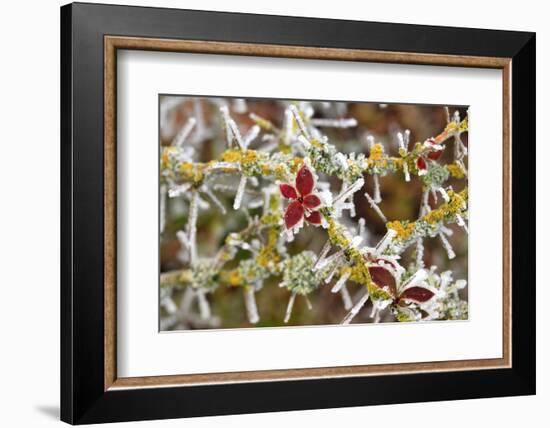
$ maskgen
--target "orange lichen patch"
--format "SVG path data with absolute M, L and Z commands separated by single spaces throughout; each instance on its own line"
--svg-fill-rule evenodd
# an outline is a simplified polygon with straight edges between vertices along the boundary
M 414 222 L 402 222 L 397 220 L 392 222 L 388 222 L 386 225 L 388 229 L 391 229 L 397 232 L 396 238 L 401 240 L 405 240 L 409 238 L 412 234 L 414 232 L 415 224 Z
M 221 282 L 225 283 L 231 286 L 238 286 L 242 284 L 243 280 L 240 275 L 238 269 L 232 269 L 234 270 L 225 271 L 221 271 L 220 274 L 220 278 Z
M 446 165 L 446 169 L 448 170 L 452 177 L 460 179 L 465 177 L 465 173 L 463 169 L 460 165 L 455 162 L 455 163 L 450 164 Z
M 372 161 L 380 161 L 382 158 L 384 153 L 383 152 L 383 148 L 382 144 L 378 143 L 373 145 L 370 151 L 370 154 L 368 159 Z

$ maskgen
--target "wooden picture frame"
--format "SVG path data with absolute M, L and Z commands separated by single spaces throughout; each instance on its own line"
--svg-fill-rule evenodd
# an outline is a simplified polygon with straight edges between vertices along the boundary
M 531 394 L 535 393 L 535 297 L 534 146 L 526 143 L 535 139 L 535 34 L 529 33 L 255 15 L 85 4 L 76 3 L 61 8 L 62 196 L 61 390 L 61 419 L 73 424 L 240 413 Z M 116 372 L 116 58 L 117 49 L 181 52 L 471 67 L 501 69 L 503 74 L 503 270 L 503 358 L 473 360 L 183 375 L 119 378 Z

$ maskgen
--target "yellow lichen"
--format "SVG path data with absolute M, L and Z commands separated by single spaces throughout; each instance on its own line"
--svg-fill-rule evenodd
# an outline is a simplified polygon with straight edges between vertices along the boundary
M 393 230 L 397 233 L 396 238 L 402 240 L 406 240 L 411 236 L 414 231 L 415 226 L 414 222 L 402 222 L 397 220 L 386 224 L 387 228 Z
M 332 217 L 327 217 L 326 220 L 328 224 L 328 232 L 329 238 L 332 244 L 345 248 L 349 246 L 350 242 L 348 238 L 343 234 L 341 228 Z
M 378 161 L 382 159 L 383 155 L 383 148 L 382 144 L 378 143 L 373 145 L 370 151 L 369 160 L 374 161 Z
M 221 281 L 231 286 L 238 286 L 242 284 L 243 280 L 237 268 L 232 270 L 220 272 L 220 277 Z
M 446 203 L 435 209 L 430 212 L 423 217 L 423 220 L 430 224 L 434 224 L 443 220 L 447 218 L 453 217 L 454 215 L 462 213 L 467 207 L 468 191 L 466 187 L 461 193 L 455 193 L 454 191 L 450 190 L 447 192 L 450 200 Z
M 312 146 L 318 149 L 322 150 L 324 148 L 323 144 L 318 140 L 316 139 L 312 139 L 309 141 Z
M 242 157 L 242 153 L 240 150 L 228 149 L 221 156 L 222 161 L 227 162 L 232 162 L 232 163 L 236 162 L 240 162 Z
M 295 174 L 303 164 L 304 160 L 302 158 L 294 157 L 291 162 L 290 169 L 291 173 Z
M 460 165 L 455 162 L 455 163 L 450 164 L 446 165 L 447 170 L 448 170 L 452 177 L 460 179 L 465 177 L 465 174 L 463 169 Z
M 268 236 L 268 241 L 266 245 L 262 247 L 256 257 L 256 261 L 260 267 L 265 267 L 272 266 L 276 264 L 280 261 L 280 257 L 276 250 L 277 244 L 279 237 L 279 227 L 274 227 L 269 230 Z
M 255 162 L 258 160 L 258 153 L 254 150 L 245 150 L 243 153 L 241 161 L 245 166 Z
M 453 120 L 454 121 L 450 121 L 445 128 L 445 132 L 449 133 L 453 133 L 457 131 L 458 129 L 458 124 Z
M 176 152 L 176 148 L 174 147 L 166 147 L 162 150 L 161 159 L 161 168 L 165 169 L 169 168 L 170 162 L 170 155 Z

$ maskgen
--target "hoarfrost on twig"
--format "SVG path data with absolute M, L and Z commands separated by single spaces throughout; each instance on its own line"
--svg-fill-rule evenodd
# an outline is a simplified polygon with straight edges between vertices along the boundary
M 365 291 L 365 293 L 360 299 L 352 308 L 348 314 L 346 316 L 342 322 L 343 325 L 347 325 L 350 324 L 353 319 L 359 312 L 369 299 L 369 295 L 368 291 Z
M 371 207 L 376 213 L 383 221 L 385 224 L 387 221 L 387 219 L 373 198 L 366 192 L 365 192 L 364 196 L 365 196 Z
M 349 197 L 362 188 L 364 184 L 364 180 L 363 178 L 359 178 L 350 185 L 344 188 L 340 193 L 340 194 L 335 197 L 332 204 L 336 204 L 340 201 L 344 201 Z
M 160 188 L 160 192 L 159 196 L 160 200 L 159 215 L 159 226 L 160 232 L 161 234 L 164 230 L 166 222 L 166 185 L 161 185 Z
M 292 104 L 289 108 L 302 134 L 307 140 L 311 139 L 310 135 L 296 106 Z
M 196 237 L 196 226 L 198 215 L 198 202 L 199 197 L 197 191 L 192 191 L 191 198 L 189 208 L 189 214 L 187 228 L 187 234 L 189 245 L 189 255 L 190 263 L 192 267 L 196 264 L 197 260 Z
M 245 147 L 248 148 L 248 147 L 252 141 L 256 139 L 260 132 L 260 127 L 257 125 L 253 125 L 250 129 L 244 137 L 244 138 L 243 142 Z
M 443 233 L 440 232 L 438 235 L 441 241 L 443 246 L 447 253 L 448 258 L 451 259 L 455 259 L 456 255 L 451 245 Z
M 181 148 L 196 124 L 196 120 L 194 117 L 190 117 L 185 124 L 174 138 L 172 142 L 172 146 L 176 147 Z
M 420 268 L 424 266 L 423 258 L 424 256 L 424 250 L 423 239 L 419 237 L 416 241 L 416 264 L 417 268 Z
M 384 236 L 375 247 L 374 252 L 377 256 L 383 253 L 388 247 L 397 234 L 397 232 L 396 231 L 392 229 L 388 229 L 388 230 Z
M 346 128 L 353 127 L 357 126 L 357 120 L 353 118 L 333 119 L 320 118 L 316 118 L 311 120 L 311 124 L 314 126 L 321 127 Z
M 382 201 L 381 196 L 380 190 L 379 175 L 377 174 L 373 174 L 373 182 L 374 186 L 373 199 L 376 204 L 378 204 Z
M 211 312 L 210 305 L 207 299 L 204 291 L 199 289 L 197 293 L 200 314 L 202 319 L 209 319 L 211 316 Z
M 347 281 L 351 275 L 351 271 L 348 270 L 341 276 L 340 277 L 331 290 L 332 293 L 336 293 L 340 291 Z
M 284 323 L 288 323 L 288 320 L 289 322 L 291 316 L 294 303 L 296 297 L 296 293 L 294 292 L 293 292 L 290 297 L 288 303 L 285 315 L 284 322 Z
M 205 186 L 201 187 L 201 191 L 207 195 L 218 208 L 221 212 L 221 213 L 225 215 L 226 211 L 225 207 L 209 187 Z
M 244 288 L 245 300 L 245 304 L 248 318 L 250 323 L 254 324 L 258 322 L 260 318 L 259 317 L 255 296 L 255 292 L 254 287 L 250 286 Z
M 240 208 L 244 193 L 247 180 L 247 177 L 243 175 L 240 180 L 235 197 L 233 207 L 236 211 Z
M 350 310 L 352 308 L 353 304 L 348 290 L 346 285 L 343 285 L 343 286 L 340 291 L 340 294 L 344 305 L 344 309 L 346 310 Z

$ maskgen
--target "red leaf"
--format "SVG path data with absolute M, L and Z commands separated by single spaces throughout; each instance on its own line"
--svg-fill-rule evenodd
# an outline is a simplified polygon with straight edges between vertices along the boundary
M 304 209 L 300 202 L 296 201 L 292 201 L 288 206 L 285 212 L 284 217 L 285 224 L 287 229 L 290 229 L 296 225 L 300 222 L 304 215 Z
M 319 197 L 313 194 L 309 194 L 303 198 L 303 202 L 302 202 L 305 207 L 311 209 L 317 208 L 321 203 L 321 201 Z
M 443 150 L 437 150 L 428 153 L 427 157 L 432 160 L 436 160 L 440 158 L 443 152 Z
M 288 184 L 284 183 L 283 183 L 279 185 L 279 186 L 282 196 L 288 199 L 295 199 L 299 196 L 298 195 L 294 187 Z
M 312 173 L 306 165 L 303 165 L 298 172 L 296 178 L 296 188 L 301 195 L 305 196 L 311 193 L 313 189 L 314 185 L 314 178 Z
M 309 216 L 306 216 L 306 220 L 310 223 L 312 224 L 319 225 L 321 224 L 321 216 L 319 212 L 318 211 L 314 211 L 316 212 L 312 212 Z
M 432 160 L 436 160 L 439 159 L 443 152 L 443 150 L 434 150 L 436 151 L 432 151 L 427 154 L 427 157 Z M 429 138 L 427 141 L 428 143 L 432 145 L 436 145 L 437 144 L 435 139 L 433 138 Z
M 423 303 L 431 299 L 435 295 L 432 291 L 423 287 L 416 286 L 407 289 L 400 295 L 400 299 L 404 299 L 414 301 L 419 303 Z
M 421 157 L 419 157 L 416 162 L 416 165 L 419 170 L 425 170 L 427 167 L 425 160 Z
M 376 285 L 381 288 L 388 287 L 392 295 L 395 296 L 396 292 L 396 284 L 395 279 L 391 273 L 385 268 L 381 266 L 374 265 L 368 267 L 371 278 Z

